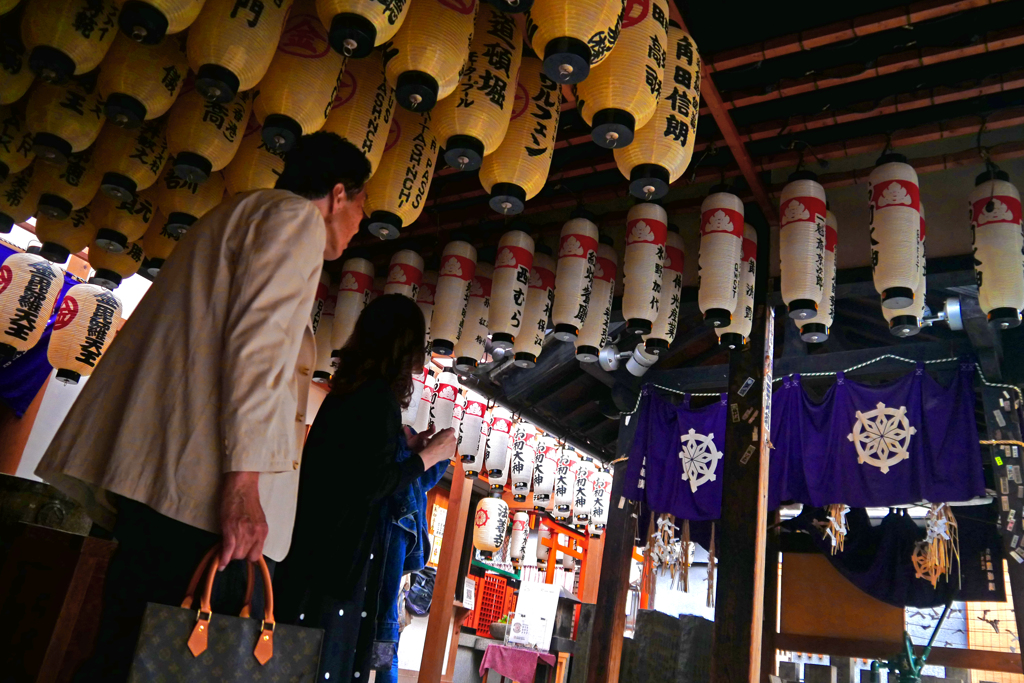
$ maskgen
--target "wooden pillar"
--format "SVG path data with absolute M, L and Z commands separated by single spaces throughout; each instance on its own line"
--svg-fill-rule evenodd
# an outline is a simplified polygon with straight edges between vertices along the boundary
M 454 470 L 448 508 L 425 638 L 418 683 L 436 683 L 441 680 L 455 606 L 455 593 L 471 501 L 473 479 L 466 478 L 461 462 L 456 462 Z
M 780 542 L 778 528 L 774 528 L 767 531 L 765 561 L 764 598 L 764 609 L 762 627 L 761 654 L 761 683 L 770 683 L 769 676 L 776 674 L 776 649 L 775 638 L 777 630 L 778 603 L 779 562 Z M 777 511 L 768 514 L 768 526 L 775 526 L 781 520 Z
M 993 473 L 996 480 L 995 484 L 1000 502 L 1000 531 L 1003 541 L 1003 548 L 1009 575 L 1015 617 L 1018 633 L 1024 633 L 1024 564 L 1017 562 L 1010 554 L 1011 549 L 1018 554 L 1024 554 L 1021 543 L 1016 549 L 1011 546 L 1012 539 L 1019 537 L 1024 519 L 1024 500 L 1018 496 L 1018 486 L 1008 476 L 1007 465 L 1021 467 L 1024 456 L 1024 447 L 1017 445 L 988 445 L 992 452 Z M 982 397 L 987 429 L 987 439 L 1022 441 L 1022 429 L 1017 412 L 1013 407 L 1018 399 L 1014 391 L 997 387 L 982 387 Z M 1008 509 L 1015 514 L 1016 520 L 1012 528 L 1008 530 Z M 1024 650 L 1020 654 L 1024 665 Z M 1002 495 L 1003 490 L 1007 491 L 1007 495 Z
M 774 313 L 767 305 L 767 272 L 769 268 L 770 231 L 754 206 L 747 205 L 748 222 L 758 228 L 758 255 L 753 324 L 748 347 L 731 353 L 728 382 L 728 408 L 723 458 L 722 518 L 716 525 L 716 554 L 720 559 L 716 584 L 716 614 L 712 654 L 711 683 L 760 683 L 762 624 L 763 619 L 768 476 L 768 447 L 765 433 L 770 424 L 763 400 L 767 394 L 770 408 L 770 389 L 771 359 L 774 343 Z
M 634 515 L 634 505 L 623 497 L 627 461 L 614 464 L 610 514 L 604 537 L 604 556 L 601 564 L 598 591 L 593 623 L 592 637 L 587 659 L 586 683 L 618 683 L 626 618 L 626 607 L 629 591 L 629 579 L 633 553 L 636 522 Z M 617 457 L 628 455 L 636 425 L 636 416 L 622 418 L 620 422 Z

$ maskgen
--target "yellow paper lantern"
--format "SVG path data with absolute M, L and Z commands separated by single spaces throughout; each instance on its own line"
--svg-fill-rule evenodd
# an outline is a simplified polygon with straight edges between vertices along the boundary
M 883 307 L 901 309 L 911 305 L 919 276 L 917 261 L 920 218 L 919 213 L 920 201 L 917 174 L 903 155 L 892 153 L 879 158 L 869 177 L 869 203 L 873 281 L 876 289 L 881 295 Z
M 181 238 L 181 234 L 171 230 L 166 216 L 162 211 L 157 211 L 147 230 L 142 242 L 143 249 L 147 257 L 143 265 L 143 270 L 152 277 L 157 277 L 167 258 L 169 258 Z
M 141 239 L 145 235 L 157 212 L 157 207 L 153 198 L 153 192 L 149 191 L 123 200 L 113 198 L 103 193 L 98 193 L 90 205 L 90 218 L 99 230 L 93 244 L 102 249 L 116 253 L 122 253 L 129 248 L 131 243 Z
M 645 201 L 661 198 L 688 167 L 693 155 L 700 104 L 701 60 L 691 36 L 678 27 L 670 26 L 667 31 L 668 45 L 667 61 L 662 84 L 662 94 L 653 117 L 648 123 L 635 131 L 632 145 L 614 148 L 614 156 L 618 168 L 630 182 L 630 194 Z
M 569 4 L 561 0 L 536 0 L 533 6 L 526 14 L 526 36 L 536 54 L 543 57 L 545 72 L 549 78 L 561 84 L 575 84 L 584 81 L 589 75 L 591 68 L 601 63 L 612 51 L 619 37 L 624 18 L 625 0 L 580 0 Z
M 658 318 L 667 235 L 667 213 L 661 206 L 653 203 L 639 203 L 631 207 L 627 215 L 626 242 L 623 269 L 624 288 L 622 302 L 622 310 L 629 331 L 646 335 L 651 333 L 654 321 Z
M 376 51 L 361 59 L 348 61 L 340 80 L 332 109 L 323 127 L 324 131 L 336 133 L 359 147 L 370 162 L 372 175 L 378 167 L 386 147 L 392 147 L 395 142 L 389 135 L 395 103 L 394 91 L 386 81 L 382 51 Z
M 546 183 L 554 148 L 560 113 L 560 93 L 558 84 L 543 73 L 541 61 L 531 57 L 523 57 L 515 90 L 509 126 L 503 140 L 494 153 L 484 157 L 479 173 L 482 186 L 490 195 L 489 204 L 494 211 L 507 215 L 522 213 L 526 201 L 537 195 Z
M 259 86 L 259 95 L 253 105 L 255 114 L 262 125 L 263 140 L 270 149 L 283 152 L 289 150 L 301 135 L 316 132 L 322 128 L 330 112 L 338 90 L 346 59 L 343 55 L 332 50 L 328 42 L 327 32 L 317 16 L 313 0 L 298 0 L 288 18 L 269 67 Z
M 494 347 L 509 350 L 513 348 L 520 331 L 529 327 L 523 322 L 535 246 L 532 237 L 519 230 L 513 230 L 503 234 L 499 241 L 494 273 L 489 322 L 488 326 Z
M 121 32 L 116 38 L 100 69 L 97 85 L 105 98 L 104 110 L 108 119 L 117 126 L 136 128 L 145 120 L 155 119 L 168 112 L 181 90 L 188 68 L 183 42 L 178 37 L 168 37 L 156 44 L 150 45 L 135 41 Z
M 117 33 L 116 22 L 120 8 L 113 0 L 35 0 L 27 3 L 22 18 L 22 36 L 29 53 L 30 68 L 46 83 L 63 84 L 74 75 L 86 74 L 98 66 L 111 46 Z
M 47 321 L 53 312 L 64 281 L 64 270 L 39 255 L 27 253 L 16 253 L 7 257 L 0 267 L 0 358 L 11 358 L 20 352 L 28 351 L 38 343 L 46 328 Z
M 431 270 L 424 271 L 421 283 L 416 299 L 417 304 L 424 316 L 425 326 L 425 348 L 427 353 L 430 353 L 430 335 L 438 277 L 438 272 Z
M 64 264 L 72 253 L 78 253 L 85 249 L 95 237 L 97 230 L 89 218 L 91 209 L 87 206 L 72 212 L 66 219 L 57 219 L 44 215 L 37 216 L 35 228 L 37 237 L 42 243 L 40 255 L 55 263 Z
M 737 301 L 744 230 L 744 207 L 739 197 L 726 189 L 717 186 L 704 201 L 701 208 L 701 234 L 698 263 L 699 280 L 698 305 L 704 316 L 705 323 L 713 327 L 722 327 L 730 324 L 732 313 L 735 309 Z
M 422 280 L 424 264 L 422 257 L 415 252 L 407 249 L 396 252 L 390 260 L 388 275 L 384 288 L 384 294 L 400 294 L 416 301 Z
M 160 42 L 165 36 L 180 33 L 190 26 L 197 18 L 204 4 L 204 0 L 127 0 L 123 5 L 118 21 L 121 31 L 134 40 L 149 45 L 154 45 Z
M 484 156 L 494 152 L 502 142 L 508 129 L 515 99 L 514 94 L 522 56 L 522 38 L 513 18 L 484 3 L 478 13 L 469 53 L 456 92 L 438 103 L 432 115 L 433 127 L 440 145 L 446 150 L 445 159 L 449 166 L 461 170 L 474 170 L 479 169 Z
M 369 218 L 368 230 L 374 235 L 382 239 L 393 239 L 399 236 L 401 229 L 413 223 L 422 212 L 435 170 L 438 145 L 430 124 L 430 114 L 419 114 L 404 110 L 397 110 L 390 129 L 389 140 L 379 167 L 367 183 L 364 211 Z
M 477 505 L 474 517 L 473 545 L 485 559 L 489 559 L 503 546 L 509 521 L 509 506 L 500 498 L 500 493 L 496 493 L 499 497 L 486 497 L 481 499 Z
M 0 15 L 6 14 L 12 10 L 18 5 L 20 0 L 0 0 Z
M 102 174 L 101 191 L 111 197 L 126 202 L 138 193 L 154 185 L 161 174 L 169 158 L 164 121 L 146 121 L 140 128 L 130 129 L 109 125 L 105 127 L 96 144 L 93 163 Z
M 261 127 L 253 114 L 250 119 L 237 152 L 229 164 L 223 170 L 224 181 L 227 191 L 231 195 L 258 189 L 270 189 L 274 187 L 284 167 L 283 153 L 271 151 L 262 140 Z
M 436 353 L 446 356 L 452 355 L 456 344 L 459 340 L 463 331 L 471 283 L 475 273 L 477 254 L 476 249 L 468 243 L 460 240 L 454 240 L 446 245 L 442 253 L 435 297 L 435 306 L 432 317 L 430 334 L 432 349 Z
M 517 336 L 514 346 L 514 363 L 518 368 L 534 368 L 542 349 L 550 313 L 554 304 L 555 281 L 556 266 L 548 248 L 540 244 L 535 251 L 524 314 L 524 324 L 522 332 Z
M 195 86 L 202 97 L 213 102 L 225 104 L 234 100 L 239 93 L 250 90 L 260 82 L 271 63 L 287 16 L 292 4 L 291 0 L 268 2 L 238 2 L 234 0 L 205 0 L 202 10 L 188 31 L 187 52 L 189 65 L 196 75 Z
M 330 43 L 334 50 L 353 59 L 361 59 L 367 57 L 375 47 L 392 39 L 404 22 L 408 11 L 410 0 L 396 0 L 384 3 L 368 0 L 317 0 L 316 9 L 324 26 L 329 29 Z
M 608 236 L 602 235 L 598 246 L 591 301 L 591 307 L 575 345 L 575 353 L 577 360 L 588 363 L 597 362 L 600 350 L 606 343 L 613 302 L 617 267 L 617 255 Z
M 3 45 L 2 56 L 0 60 L 0 105 L 8 105 L 20 100 L 28 91 L 35 77 L 29 65 L 28 53 L 20 34 L 20 22 L 19 14 L 23 11 L 23 6 L 16 12 L 8 13 L 0 23 L 0 45 Z
M 117 253 L 104 249 L 94 241 L 89 244 L 88 258 L 89 264 L 96 272 L 89 281 L 113 289 L 120 285 L 123 280 L 137 273 L 141 268 L 145 259 L 145 254 L 141 241 L 129 243 L 121 252 Z
M 122 304 L 118 297 L 106 287 L 90 283 L 80 283 L 70 288 L 62 300 L 54 321 L 47 352 L 48 363 L 56 369 L 55 379 L 65 384 L 78 384 L 80 378 L 90 376 L 116 334 L 122 319 Z
M 667 58 L 667 45 L 668 11 L 664 0 L 634 0 L 626 4 L 626 11 L 615 48 L 600 66 L 594 68 L 588 78 L 576 86 L 577 106 L 585 122 L 592 127 L 592 139 L 600 146 L 611 149 L 629 146 L 633 141 L 635 131 L 646 125 L 654 116 L 661 94 Z
M 215 171 L 221 170 L 228 165 L 238 150 L 250 113 L 252 98 L 249 93 L 240 93 L 227 104 L 204 100 L 198 89 L 182 93 L 169 114 L 166 132 L 168 147 L 175 160 L 174 167 L 176 174 L 190 182 L 202 183 Z
M 802 322 L 816 316 L 818 303 L 822 298 L 824 283 L 824 265 L 826 206 L 824 188 L 818 183 L 814 172 L 798 171 L 791 175 L 781 194 L 779 210 L 780 220 L 780 255 L 782 279 L 781 291 L 783 300 L 788 306 L 789 317 Z
M 745 225 L 741 258 L 740 289 L 737 299 L 737 304 L 732 316 L 732 320 L 728 326 L 716 328 L 721 344 L 731 349 L 739 349 L 747 344 L 752 327 L 753 317 L 753 306 L 756 275 L 757 241 L 756 229 L 749 225 Z
M 10 173 L 18 173 L 30 165 L 35 156 L 33 149 L 32 135 L 27 124 L 24 114 L 20 107 L 0 106 L 0 181 L 4 180 Z
M 478 261 L 470 287 L 464 327 L 460 338 L 454 349 L 453 354 L 455 358 L 454 366 L 459 372 L 467 373 L 476 368 L 484 353 L 484 349 L 487 338 L 488 315 L 491 303 L 492 283 L 495 268 L 490 264 Z
M 374 265 L 364 258 L 348 258 L 343 264 L 340 283 L 337 292 L 334 318 L 331 328 L 331 345 L 334 357 L 347 342 L 361 313 L 369 298 L 374 276 Z
M 914 292 L 914 301 L 909 307 L 902 309 L 883 308 L 883 315 L 889 323 L 890 332 L 895 336 L 902 338 L 915 335 L 921 331 L 921 322 L 924 312 L 926 288 L 925 239 L 926 228 L 924 207 L 923 202 L 920 206 L 920 226 L 918 250 L 918 256 L 916 263 L 919 273 L 919 280 Z
M 37 156 L 46 161 L 60 165 L 66 164 L 69 154 L 83 151 L 96 141 L 104 122 L 99 92 L 96 85 L 97 72 L 93 72 L 82 77 L 72 79 L 63 85 L 53 85 L 46 83 L 37 83 L 28 97 L 26 108 L 26 119 L 33 134 L 33 148 Z
M 440 101 L 452 94 L 455 90 L 467 59 L 478 7 L 478 0 L 421 0 L 410 4 L 406 20 L 391 42 L 384 46 L 385 65 L 388 82 L 395 89 L 397 102 L 404 108 L 419 112 L 428 112 Z
M 1024 305 L 1024 270 L 1022 266 L 1021 201 L 1017 188 L 1009 182 L 1009 175 L 1001 171 L 991 171 L 977 176 L 975 188 L 970 195 L 969 201 L 976 280 L 979 288 L 979 303 L 991 323 L 1001 329 L 1016 327 L 1022 322 L 1020 312 Z
M 667 234 L 664 265 L 661 287 L 658 300 L 658 315 L 645 342 L 645 349 L 648 353 L 656 355 L 669 348 L 677 333 L 678 329 L 682 283 L 682 273 L 684 265 L 684 245 L 677 226 L 669 225 Z
M 837 222 L 834 214 L 826 209 L 826 221 L 824 279 L 825 285 L 816 316 L 810 319 L 801 325 L 801 337 L 803 341 L 811 343 L 821 343 L 827 340 L 834 316 L 835 308 L 836 260 L 837 238 Z
M 314 332 L 317 354 L 317 359 L 312 378 L 313 382 L 323 385 L 328 385 L 333 372 L 332 341 L 333 329 L 337 311 L 337 289 L 331 286 L 328 276 L 323 306 Z
M 9 233 L 14 224 L 25 222 L 35 213 L 39 198 L 39 187 L 31 182 L 33 177 L 34 165 L 18 173 L 9 175 L 0 185 L 0 233 Z
M 579 216 L 571 218 L 563 227 L 561 232 L 556 274 L 554 306 L 552 316 L 555 338 L 561 341 L 575 342 L 588 314 L 591 298 L 598 243 L 598 229 L 586 212 L 581 212 Z
M 202 184 L 190 182 L 177 176 L 173 170 L 173 166 L 168 166 L 154 189 L 155 203 L 166 218 L 165 230 L 180 237 L 199 219 L 223 200 L 225 189 L 224 179 L 221 173 L 215 172 Z
M 61 220 L 66 219 L 74 210 L 82 208 L 89 204 L 99 189 L 103 173 L 93 162 L 93 157 L 97 156 L 96 146 L 82 152 L 70 154 L 66 166 L 60 167 L 52 164 L 40 163 L 35 168 L 32 180 L 34 194 L 39 197 L 36 213 L 37 218 L 44 216 Z

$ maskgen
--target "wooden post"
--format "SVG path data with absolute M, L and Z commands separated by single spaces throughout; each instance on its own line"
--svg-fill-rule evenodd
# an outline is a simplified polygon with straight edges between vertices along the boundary
M 779 562 L 780 542 L 778 528 L 767 531 L 765 561 L 764 598 L 764 609 L 762 630 L 761 661 L 761 683 L 770 683 L 769 676 L 776 674 L 776 650 L 775 637 L 777 633 Z M 778 524 L 780 520 L 778 512 L 769 513 L 768 520 L 769 525 L 773 526 Z
M 753 323 L 748 347 L 730 353 L 728 407 L 723 458 L 722 518 L 716 525 L 716 555 L 724 560 L 719 562 L 711 671 L 711 683 L 760 683 L 762 626 L 764 605 L 765 562 L 768 474 L 768 430 L 770 419 L 771 366 L 774 342 L 774 311 L 767 305 L 767 274 L 770 262 L 770 231 L 753 206 L 747 205 L 748 221 L 758 228 L 758 254 Z
M 455 606 L 455 591 L 459 575 L 459 569 L 470 506 L 473 480 L 466 477 L 461 462 L 456 462 L 454 471 L 444 531 L 423 650 L 423 654 L 417 683 L 436 683 L 441 680 L 445 657 L 449 644 L 449 637 Z
M 1012 539 L 1019 537 L 1024 519 L 1024 499 L 1018 496 L 1018 486 L 1008 475 L 1007 466 L 1021 467 L 1024 456 L 1024 447 L 1017 445 L 991 445 L 995 484 L 1000 500 L 1000 530 L 1009 576 L 1015 617 L 1018 633 L 1024 633 L 1024 564 L 1017 562 L 1010 553 L 1012 551 L 1019 555 L 1024 555 L 1020 545 L 1016 548 L 1011 547 Z M 1022 441 L 1022 426 L 1014 406 L 1019 399 L 1013 390 L 986 386 L 981 389 L 987 429 L 987 439 Z M 1008 515 L 1011 510 L 1017 519 L 1012 527 L 1008 529 Z M 1024 650 L 1020 654 L 1024 668 Z M 1001 494 L 1003 490 L 1007 491 L 1006 495 Z
M 618 683 L 626 618 L 626 605 L 629 593 L 629 579 L 633 553 L 636 524 L 634 505 L 623 497 L 627 463 L 623 461 L 614 465 L 610 515 L 604 537 L 604 557 L 601 565 L 597 599 L 594 616 L 591 643 L 587 659 L 586 683 Z M 620 422 L 617 457 L 627 456 L 631 445 L 637 422 L 636 416 L 625 416 Z

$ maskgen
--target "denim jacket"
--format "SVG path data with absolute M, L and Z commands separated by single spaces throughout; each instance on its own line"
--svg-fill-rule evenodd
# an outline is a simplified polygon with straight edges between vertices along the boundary
M 395 491 L 382 508 L 380 525 L 384 531 L 381 546 L 384 553 L 377 605 L 376 641 L 396 643 L 399 639 L 399 629 L 398 598 L 403 576 L 424 566 L 429 553 L 430 543 L 426 493 L 440 481 L 448 467 L 448 461 L 443 461 L 428 470 L 404 490 Z M 400 463 L 412 455 L 403 434 L 400 438 L 400 450 L 396 460 Z

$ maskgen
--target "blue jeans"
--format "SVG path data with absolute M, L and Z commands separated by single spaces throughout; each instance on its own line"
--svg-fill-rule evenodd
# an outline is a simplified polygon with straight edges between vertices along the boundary
M 393 659 L 392 668 L 389 670 L 378 670 L 376 673 L 376 679 L 377 683 L 398 683 L 398 672 L 399 666 L 397 648 Z

